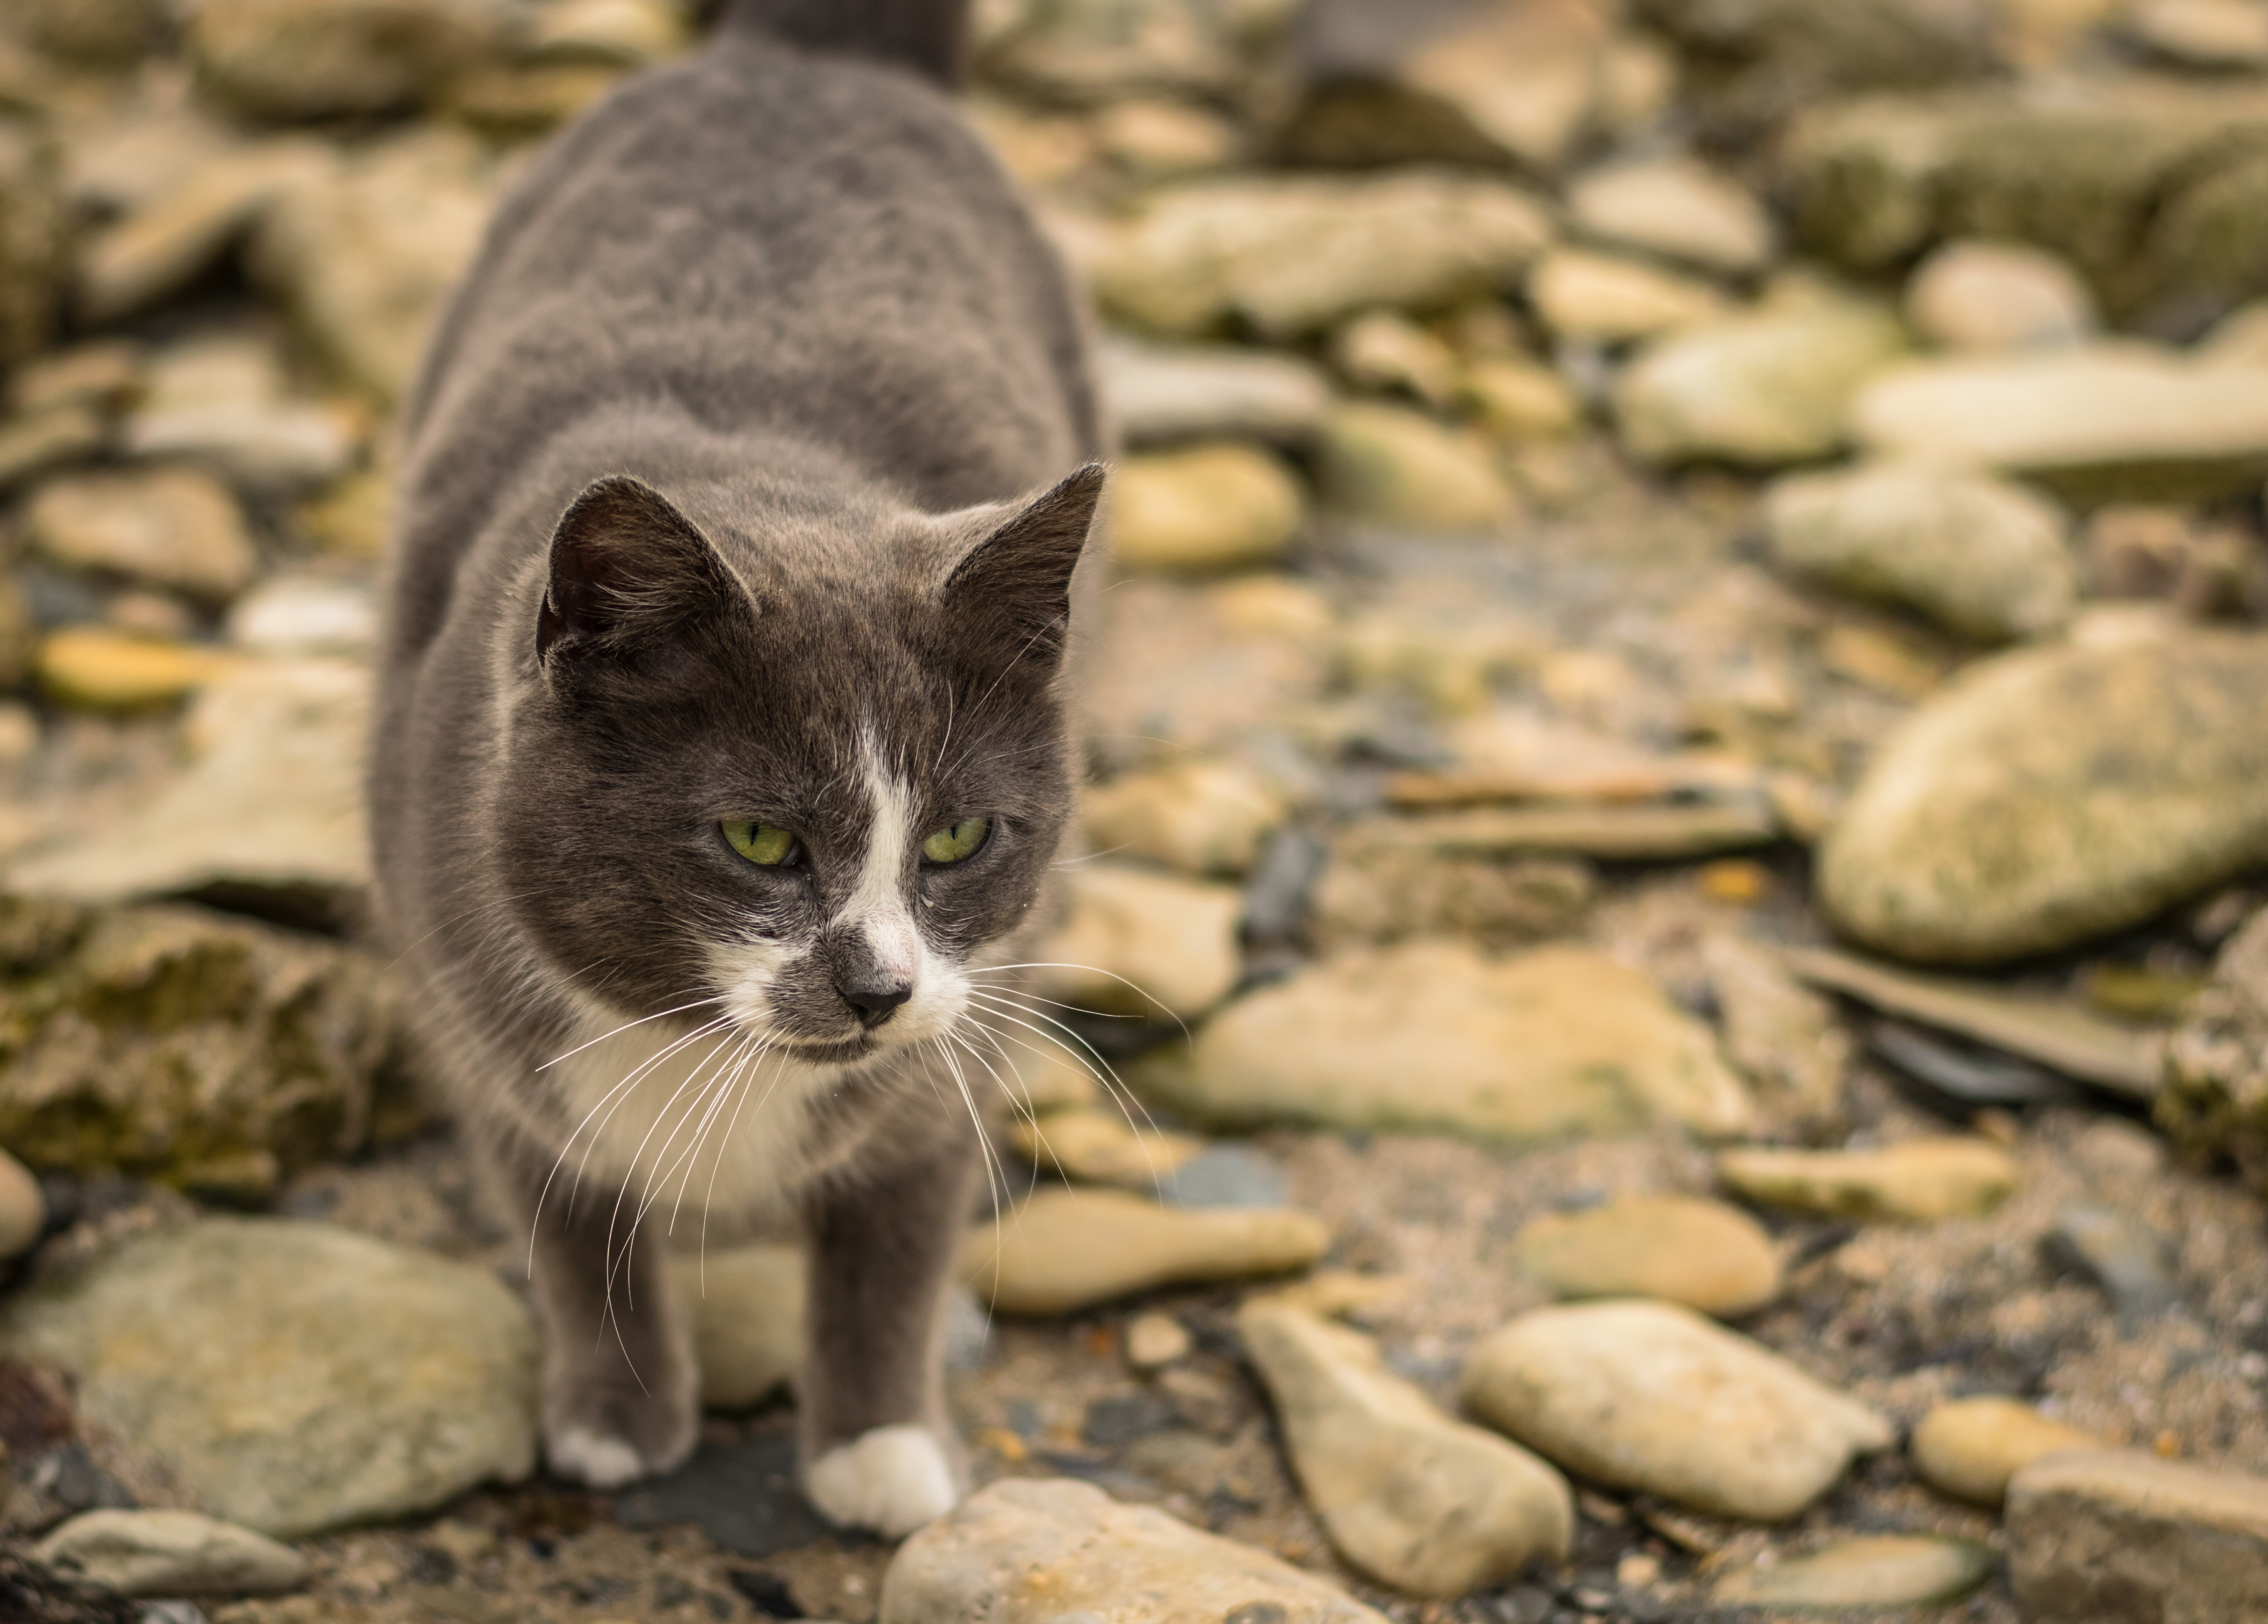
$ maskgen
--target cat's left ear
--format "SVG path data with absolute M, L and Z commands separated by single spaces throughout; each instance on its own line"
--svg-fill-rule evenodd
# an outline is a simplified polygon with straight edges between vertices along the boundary
M 553 534 L 545 594 L 534 634 L 538 659 L 549 667 L 560 658 L 630 652 L 664 639 L 693 619 L 730 599 L 733 589 L 728 573 L 706 539 L 665 496 L 636 478 L 610 475 L 592 484 L 568 507 Z
M 1006 519 L 961 557 L 942 588 L 942 601 L 955 624 L 977 636 L 990 635 L 1049 671 L 1059 664 L 1067 643 L 1071 578 L 1091 534 L 1107 474 L 1100 462 L 1087 464 Z

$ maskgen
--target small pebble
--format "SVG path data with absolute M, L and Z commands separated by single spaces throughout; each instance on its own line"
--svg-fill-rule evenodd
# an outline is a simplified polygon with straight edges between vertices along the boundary
M 1749 1312 L 1772 1300 L 1780 1288 L 1780 1262 L 1769 1238 L 1749 1216 L 1721 1202 L 1676 1196 L 1643 1196 L 1626 1199 L 1580 1213 L 1548 1215 L 1528 1224 L 1514 1241 L 1515 1265 L 1561 1298 L 1641 1296 L 1677 1302 L 1712 1314 L 1732 1316 Z
M 1982 1395 L 1938 1405 L 1915 1429 L 1908 1448 L 1917 1473 L 1933 1487 L 1954 1497 L 1997 1509 L 2001 1504 L 2012 1475 L 2033 1459 L 2064 1449 L 2100 1447 L 2100 1440 L 2040 1414 L 2014 1399 Z
M 44 1229 L 48 1216 L 45 1198 L 34 1177 L 12 1156 L 0 1150 L 0 1259 L 18 1257 L 36 1243 Z
M 1981 1139 L 1948 1137 L 1906 1142 L 1878 1150 L 1811 1151 L 1775 1149 L 1743 1149 L 1719 1153 L 1719 1177 L 1733 1192 L 1750 1201 L 1822 1216 L 1927 1224 L 1988 1213 L 2015 1190 L 2021 1177 L 2018 1165 L 2004 1149 Z
M 1178 1362 L 1190 1352 L 1194 1341 L 1186 1328 L 1171 1315 L 1152 1312 L 1137 1315 L 1125 1327 L 1123 1348 L 1126 1362 L 1136 1372 L 1147 1373 Z
M 1718 1584 L 1712 1598 L 1719 1606 L 1785 1607 L 1809 1610 L 1893 1608 L 1936 1605 L 1954 1600 L 1975 1589 L 1990 1572 L 1993 1558 L 1989 1548 L 1970 1540 L 1893 1535 L 1841 1539 L 1813 1554 L 1734 1572 Z

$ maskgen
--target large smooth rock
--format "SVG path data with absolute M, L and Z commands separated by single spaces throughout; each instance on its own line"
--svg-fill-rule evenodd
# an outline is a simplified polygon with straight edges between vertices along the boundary
M 1035 1166 L 1054 1171 L 1076 1182 L 1115 1186 L 1150 1194 L 1171 1187 L 1174 1174 L 1204 1150 L 1204 1142 L 1191 1136 L 1157 1128 L 1132 1108 L 1115 1100 L 1109 1106 L 1080 1106 L 1040 1115 L 1019 1116 L 1009 1135 L 1016 1150 Z
M 1093 1486 L 1065 1478 L 1004 1480 L 981 1491 L 905 1541 L 884 1577 L 877 1624 L 935 1624 L 943 1620 L 982 1620 L 983 1624 L 1043 1624 L 1069 1615 L 1120 1624 L 1195 1624 L 1237 1616 L 1241 1624 L 1382 1624 L 1382 1616 L 1332 1586 L 1257 1548 L 1200 1532 L 1153 1508 L 1121 1506 Z
M 1377 402 L 1350 402 L 1335 408 L 1325 420 L 1317 452 L 1317 478 L 1327 503 L 1348 517 L 1386 528 L 1451 533 L 1494 530 L 1512 511 L 1513 496 L 1480 442 L 1415 410 Z
M 2101 1448 L 2101 1440 L 2048 1417 L 2017 1400 L 1982 1395 L 1939 1404 L 1913 1430 L 1908 1448 L 1917 1473 L 1933 1488 L 1955 1497 L 1998 1510 L 2005 1500 L 2010 1479 L 2030 1461 L 2061 1450 Z
M 2201 1624 L 2268 1616 L 2268 1479 L 2162 1459 L 2138 1451 L 2064 1451 L 2042 1457 L 2018 1471 L 2009 1483 L 2006 1517 L 2012 1586 L 2025 1618 L 2059 1624 L 2132 1624 L 2136 1620 Z
M 1718 1135 L 1737 1132 L 1749 1117 L 1746 1095 L 1718 1054 L 1708 1029 L 1674 1007 L 1643 974 L 1590 950 L 1550 946 L 1493 961 L 1461 943 L 1423 941 L 1342 956 L 1247 996 L 1217 1015 L 1199 1033 L 1189 1060 L 1158 1062 L 1143 1077 L 1190 1113 L 1230 1122 L 1308 1121 L 1340 1127 L 1447 1131 L 1520 1143 L 1582 1133 L 1626 1132 L 1662 1119 Z
M 1432 307 L 1516 285 L 1521 271 L 1550 239 L 1549 217 L 1528 194 L 1505 181 L 1477 175 L 1418 170 L 1373 177 L 1286 175 L 1197 183 L 1160 193 L 1094 269 L 1097 295 L 1105 307 L 1137 327 L 1168 335 L 1196 336 L 1233 317 L 1277 339 L 1296 336 L 1369 306 Z
M 1375 1343 L 1299 1307 L 1262 1297 L 1247 1303 L 1237 1320 L 1243 1343 L 1273 1400 L 1288 1454 L 1303 1493 L 1342 1556 L 1369 1576 L 1409 1594 L 1454 1598 L 1509 1580 L 1536 1559 L 1564 1560 L 1573 1528 L 1570 1488 L 1555 1470 L 1513 1444 L 1442 1415 L 1416 1386 L 1386 1370 Z
M 1984 1215 L 2003 1202 L 2020 1183 L 2021 1169 L 2005 1150 L 1984 1139 L 1942 1137 L 1904 1142 L 1877 1150 L 1815 1151 L 1767 1148 L 1729 1150 L 1718 1155 L 1718 1173 L 1727 1187 L 1751 1201 L 1822 1216 L 1927 1223 Z
M 1587 172 L 1575 180 L 1567 192 L 1571 222 L 1581 233 L 1621 246 L 1634 248 L 1718 272 L 1742 275 L 1763 269 L 1775 254 L 1777 232 L 1770 215 L 1748 190 L 1723 175 L 1687 158 L 1661 158 L 1616 163 Z
M 530 1314 L 489 1270 L 445 1260 L 325 1225 L 217 1217 L 132 1238 L 12 1299 L 0 1313 L 0 1345 L 11 1356 L 54 1363 L 76 1375 L 80 1415 L 156 1452 L 197 1499 L 225 1519 L 282 1538 L 425 1511 L 484 1480 L 523 1478 L 535 1463 L 536 1332 Z
M 1785 478 L 1773 486 L 1766 503 L 1765 525 L 1774 559 L 1786 569 L 1855 595 L 1913 608 L 1958 634 L 1990 643 L 2035 636 L 2065 624 L 2073 613 L 2080 585 L 2065 516 L 2051 502 L 2012 481 L 1926 466 L 1893 463 Z
M 1646 1297 L 1683 1304 L 1713 1315 L 1734 1318 L 1762 1307 L 1778 1295 L 1782 1280 L 1778 1256 L 1768 1234 L 1746 1213 L 1720 1202 L 1685 1196 L 1630 1196 L 1594 1209 L 1538 1217 L 1521 1230 L 1513 1245 L 1514 1266 L 1562 1299 Z
M 1167 1284 L 1248 1278 L 1305 1268 L 1320 1257 L 1329 1243 L 1329 1229 L 1311 1215 L 1283 1209 L 1169 1209 L 1130 1194 L 1101 1190 L 1042 1189 L 991 1225 L 971 1232 L 961 1254 L 961 1274 L 998 1311 L 1022 1314 L 1060 1314 Z
M 185 467 L 140 472 L 64 474 L 35 490 L 25 511 L 31 545 L 42 557 L 66 568 L 123 577 L 224 604 L 248 586 L 259 567 L 242 512 L 227 489 L 208 474 Z
M 669 1260 L 674 1301 L 689 1314 L 703 1407 L 726 1410 L 744 1409 L 757 1404 L 792 1380 L 800 1366 L 804 1344 L 806 1270 L 803 1251 L 792 1246 L 762 1244 L 674 1256 Z
M 1941 1605 L 1970 1593 L 1990 1575 L 1994 1559 L 1990 1548 L 1974 1541 L 1921 1536 L 1875 1535 L 1841 1539 L 1805 1555 L 1731 1572 L 1716 1585 L 1711 1598 L 1720 1606 L 1819 1613 L 1850 1608 L 1871 1611 Z
M 335 922 L 351 915 L 370 881 L 362 789 L 362 753 L 369 706 L 369 678 L 362 666 L 344 661 L 308 660 L 236 663 L 206 686 L 188 721 L 191 760 L 182 772 L 111 820 L 99 822 L 10 863 L 7 881 L 20 890 L 96 901 L 166 896 L 202 896 L 293 922 Z
M 2019 475 L 2082 500 L 2183 500 L 2247 490 L 2268 474 L 2268 367 L 2206 364 L 2186 355 L 2125 339 L 2006 356 L 1918 360 L 1885 372 L 1865 386 L 1851 409 L 1853 435 L 1862 445 L 1881 454 L 1995 469 Z
M 309 1563 L 297 1551 L 261 1534 L 189 1511 L 103 1509 L 83 1512 L 45 1535 L 34 1548 L 36 1558 L 51 1567 L 131 1597 L 168 1598 L 268 1594 L 296 1589 L 308 1579 Z
M 1256 446 L 1220 442 L 1129 458 L 1113 472 L 1108 503 L 1112 559 L 1130 570 L 1205 575 L 1280 562 L 1304 525 L 1306 503 L 1300 486 L 1280 459 Z
M 379 1086 L 396 1056 L 400 1018 L 375 963 L 336 944 L 190 908 L 104 908 L 0 896 L 0 955 L 8 974 L 0 997 L 0 1140 L 31 1164 L 91 1175 L 118 1169 L 237 1197 L 265 1198 L 289 1172 L 359 1149 L 370 1133 Z
M 1855 1455 L 1887 1448 L 1896 1433 L 1883 1417 L 1819 1383 L 1778 1355 L 1682 1308 L 1655 1302 L 1629 1301 L 1543 1309 L 1518 1318 L 1476 1347 L 1465 1368 L 1462 1395 L 1468 1408 L 1568 1470 L 1611 1485 L 1653 1493 L 1714 1515 L 1770 1522 L 1793 1517 L 1830 1488 Z
M 1240 893 L 1231 886 L 1127 868 L 1098 864 L 1072 871 L 1070 881 L 1071 908 L 1068 922 L 1041 951 L 1047 966 L 1037 973 L 1041 991 L 1066 1003 L 1138 1016 L 1193 1017 L 1219 1002 L 1234 987 L 1241 966 L 1235 925 L 1242 906 Z
M 1845 444 L 1848 405 L 1869 377 L 1890 363 L 1904 347 L 1899 324 L 1886 312 L 1866 305 L 1822 299 L 1788 303 L 1685 329 L 1648 346 L 1616 378 L 1612 399 L 1623 439 L 1634 453 L 1651 463 L 1717 460 L 1769 467 L 1822 458 Z
M 2014 652 L 1969 668 L 1883 742 L 1821 850 L 1817 895 L 1837 929 L 1897 958 L 1951 963 L 1989 963 L 2062 948 L 2121 929 L 2268 861 L 2268 739 L 2253 724 L 2268 694 L 2268 638 L 2192 630 L 2177 638 L 2108 648 L 2062 647 Z
M 1997 351 L 2039 348 L 2076 342 L 2099 326 L 2091 292 L 2074 270 L 2058 256 L 2020 244 L 1965 239 L 1942 245 L 1918 267 L 1906 285 L 1905 307 L 1909 322 L 1927 343 L 1954 350 Z
M 235 111 L 258 118 L 294 120 L 387 113 L 422 99 L 450 76 L 497 46 L 504 17 L 500 9 L 471 0 L 204 0 L 189 15 L 187 44 L 209 95 Z
M 1223 437 L 1248 437 L 1294 445 L 1313 437 L 1331 402 L 1331 387 L 1321 370 L 1294 356 L 1225 345 L 1166 345 L 1108 336 L 1097 346 L 1101 392 L 1126 445 L 1135 448 Z

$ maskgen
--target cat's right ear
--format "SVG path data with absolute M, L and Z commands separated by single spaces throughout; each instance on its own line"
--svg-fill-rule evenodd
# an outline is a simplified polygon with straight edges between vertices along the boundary
M 1105 481 L 1106 467 L 1099 462 L 1087 464 L 1014 513 L 971 548 L 954 568 L 944 585 L 942 598 L 959 625 L 974 636 L 989 636 L 1049 671 L 1061 660 L 1067 641 L 1071 579 L 1090 537 Z
M 536 657 L 547 669 L 585 657 L 629 653 L 659 640 L 729 598 L 733 590 L 726 570 L 705 538 L 665 496 L 636 478 L 612 475 L 590 485 L 567 509 L 556 529 L 550 548 L 547 584 L 535 631 Z

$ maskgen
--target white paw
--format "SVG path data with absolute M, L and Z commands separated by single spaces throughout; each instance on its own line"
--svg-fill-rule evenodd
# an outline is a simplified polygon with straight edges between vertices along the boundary
M 959 1497 L 959 1488 L 943 1447 L 931 1430 L 918 1425 L 904 1424 L 872 1429 L 852 1442 L 829 1451 L 809 1466 L 806 1485 L 809 1498 L 835 1524 L 866 1527 L 891 1539 L 907 1534 L 953 1508 Z
M 549 1466 L 556 1474 L 599 1488 L 615 1488 L 646 1475 L 649 1468 L 635 1447 L 626 1440 L 579 1427 L 567 1427 L 548 1439 L 546 1452 Z

